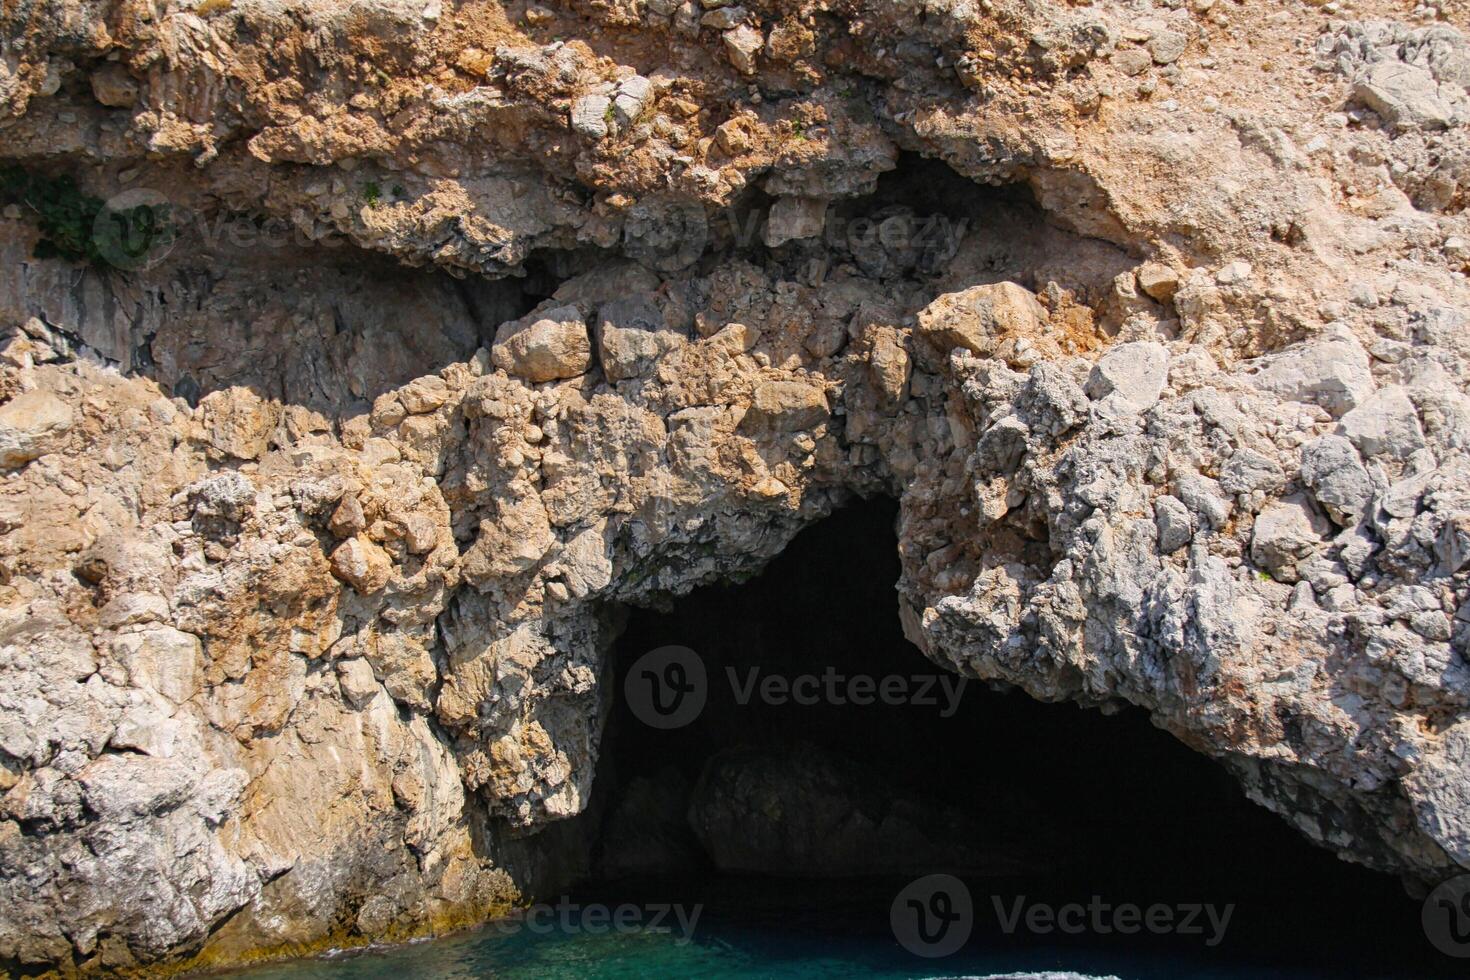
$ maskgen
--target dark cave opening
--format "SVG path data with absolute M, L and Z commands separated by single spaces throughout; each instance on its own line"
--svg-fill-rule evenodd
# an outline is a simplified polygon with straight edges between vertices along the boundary
M 923 966 L 894 940 L 888 915 L 896 894 L 918 876 L 947 871 L 967 883 L 975 929 L 962 950 L 931 973 L 1053 968 L 1122 976 L 1448 976 L 1455 963 L 1434 951 L 1420 927 L 1420 908 L 1395 879 L 1338 860 L 1247 799 L 1223 767 L 1189 749 L 1133 709 L 1111 716 L 1069 704 L 1046 704 L 969 681 L 954 702 L 935 681 L 935 704 L 922 703 L 914 679 L 943 673 L 902 637 L 897 610 L 896 503 L 873 499 L 849 506 L 801 534 L 761 575 L 743 584 L 708 587 L 676 600 L 668 613 L 635 609 L 615 650 L 618 694 L 603 742 L 593 806 L 600 829 L 584 894 L 602 899 L 700 902 L 708 919 L 736 929 L 755 921 L 793 942 L 868 943 Z M 694 651 L 705 670 L 705 705 L 687 725 L 661 729 L 645 723 L 647 707 L 624 693 L 628 674 L 652 662 L 644 655 L 673 645 Z M 1118 930 L 1007 927 L 1005 919 L 1016 909 L 1099 900 L 1108 906 L 1171 907 L 1181 928 Z M 753 668 L 760 680 L 807 676 L 856 678 L 910 678 L 905 696 L 869 704 L 831 703 L 824 686 L 813 704 L 796 703 L 797 685 L 772 698 L 751 685 Z M 1226 928 L 1182 932 L 1182 909 L 1208 904 L 1231 913 Z

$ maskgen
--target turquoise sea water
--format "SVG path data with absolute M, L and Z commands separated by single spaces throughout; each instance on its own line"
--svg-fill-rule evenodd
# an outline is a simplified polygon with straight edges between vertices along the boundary
M 1466 975 L 1463 962 L 1438 957 L 1407 922 L 1384 922 L 1380 914 L 1339 924 L 1312 914 L 1311 902 L 1292 901 L 1277 909 L 1261 903 L 1236 909 L 1230 940 L 1211 948 L 1198 937 L 1150 936 L 1132 938 L 1083 936 L 1057 941 L 1048 937 L 1004 935 L 986 925 L 982 901 L 976 901 L 976 934 L 961 951 L 939 959 L 923 959 L 900 946 L 887 924 L 887 886 L 841 885 L 818 893 L 770 883 L 699 894 L 699 915 L 692 932 L 616 931 L 573 912 L 548 913 L 534 929 L 526 922 L 494 924 L 465 934 L 397 947 L 353 952 L 232 974 L 238 980 L 476 980 L 487 978 L 595 980 L 681 978 L 807 980 L 844 977 L 900 978 L 999 977 L 1045 980 L 1109 977 L 1128 980 L 1222 980 L 1233 977 L 1302 980 L 1349 977 L 1400 978 Z M 615 896 L 577 897 L 616 908 Z M 656 904 L 643 895 L 644 909 Z

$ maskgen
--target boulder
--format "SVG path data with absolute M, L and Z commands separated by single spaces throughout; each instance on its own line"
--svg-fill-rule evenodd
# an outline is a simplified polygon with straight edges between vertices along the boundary
M 1256 370 L 1247 377 L 1257 388 L 1287 400 L 1319 405 L 1335 416 L 1340 416 L 1364 400 L 1375 389 L 1367 354 L 1351 333 L 1341 329 L 1332 332 L 1322 338 L 1264 358 L 1252 365 Z
M 1171 495 L 1162 495 L 1155 500 L 1154 507 L 1159 549 L 1162 554 L 1171 554 L 1190 542 L 1194 534 L 1193 522 L 1189 509 L 1178 499 Z
M 608 117 L 612 108 L 612 100 L 604 94 L 590 94 L 581 97 L 574 101 L 570 113 L 571 127 L 579 134 L 595 139 L 600 139 L 606 136 L 610 129 Z
M 1302 449 L 1302 480 L 1333 521 L 1342 526 L 1354 526 L 1365 513 L 1373 493 L 1373 486 L 1369 475 L 1352 443 L 1341 435 L 1325 435 L 1307 444 Z
M 204 681 L 200 640 L 196 636 L 167 626 L 157 626 L 138 632 L 123 634 L 114 640 L 111 647 L 112 657 L 126 670 L 129 682 L 134 686 L 157 694 L 176 705 L 189 701 L 200 691 Z
M 1402 386 L 1391 386 L 1375 393 L 1368 399 L 1341 418 L 1338 429 L 1365 457 L 1384 455 L 1403 460 L 1426 446 L 1426 439 L 1415 407 Z
M 1267 506 L 1256 519 L 1251 539 L 1250 556 L 1254 563 L 1281 581 L 1294 582 L 1298 580 L 1297 565 L 1314 554 L 1329 531 L 1328 524 L 1315 510 L 1306 495 L 1296 494 Z
M 686 343 L 687 338 L 680 332 L 666 328 L 663 314 L 650 293 L 630 296 L 602 304 L 595 321 L 598 356 L 604 372 L 610 381 L 626 380 L 645 374 L 662 355 Z
M 387 584 L 391 576 L 392 562 L 385 551 L 362 534 L 341 543 L 332 553 L 330 560 L 333 574 L 364 595 L 381 591 Z
M 1138 268 L 1136 275 L 1139 288 L 1152 299 L 1162 303 L 1171 302 L 1179 287 L 1179 278 L 1177 273 L 1167 265 L 1155 262 L 1146 262 Z
M 776 247 L 789 241 L 818 237 L 823 233 L 828 200 L 823 197 L 781 196 L 771 206 L 763 236 L 763 240 L 768 247 Z
M 138 86 L 124 65 L 115 62 L 105 64 L 91 75 L 90 81 L 94 96 L 99 103 L 105 106 L 117 108 L 130 108 L 136 103 L 139 92 Z
M 19 394 L 0 407 L 0 467 L 11 468 L 20 466 L 58 448 L 72 424 L 73 416 L 71 407 L 48 391 L 38 389 Z
M 1086 386 L 1086 395 L 1116 409 L 1137 413 L 1145 411 L 1157 403 L 1166 381 L 1168 370 L 1168 350 L 1162 345 L 1154 342 L 1140 341 L 1119 345 L 1109 350 L 1093 368 Z
M 798 381 L 778 380 L 763 383 L 757 386 L 753 394 L 752 403 L 741 422 L 741 428 L 748 431 L 765 432 L 788 432 L 812 428 L 829 419 L 830 411 L 823 387 Z
M 1370 108 L 1387 122 L 1401 129 L 1446 129 L 1454 122 L 1454 107 L 1441 96 L 1439 84 L 1430 70 L 1422 66 L 1395 61 L 1384 61 L 1367 67 L 1355 82 L 1353 93 L 1355 100 Z
M 591 345 L 583 312 L 576 306 L 563 306 L 503 324 L 498 328 L 491 354 L 494 365 L 510 374 L 535 383 L 571 378 L 586 373 L 592 362 Z
M 753 74 L 756 69 L 756 57 L 762 46 L 763 40 L 761 33 L 748 25 L 743 24 L 730 30 L 725 31 L 722 36 L 726 52 L 732 64 L 743 74 Z
M 249 388 L 237 386 L 212 392 L 200 400 L 197 413 L 205 441 L 214 449 L 226 456 L 244 460 L 258 459 L 266 452 L 278 419 L 278 410 L 275 404 L 261 397 Z
M 973 287 L 938 297 L 918 314 L 918 333 L 943 354 L 963 346 L 978 355 L 987 355 L 993 352 L 1000 341 L 1010 334 L 1024 336 L 1040 332 L 1047 319 L 1047 312 L 1030 292 L 1012 281 Z

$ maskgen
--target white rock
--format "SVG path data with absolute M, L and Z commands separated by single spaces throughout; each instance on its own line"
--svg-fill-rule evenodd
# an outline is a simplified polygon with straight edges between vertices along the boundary
M 203 681 L 200 640 L 195 636 L 168 626 L 158 626 L 139 632 L 124 634 L 112 642 L 111 653 L 125 669 L 132 685 L 160 695 L 176 705 L 189 701 L 200 691 Z
M 1302 480 L 1334 521 L 1340 525 L 1351 526 L 1365 513 L 1373 492 L 1372 482 L 1353 444 L 1341 435 L 1325 435 L 1305 445 L 1302 451 Z
M 1103 401 L 1116 410 L 1131 412 L 1143 412 L 1157 403 L 1167 378 L 1168 350 L 1161 344 L 1147 340 L 1116 345 L 1106 353 L 1093 368 L 1086 386 L 1086 392 L 1091 399 Z
M 620 127 L 628 127 L 641 116 L 653 89 L 652 82 L 644 76 L 636 75 L 621 84 L 612 102 L 615 117 Z
M 1252 561 L 1282 581 L 1295 582 L 1298 577 L 1297 564 L 1315 553 L 1328 529 L 1327 522 L 1316 513 L 1307 497 L 1298 494 L 1270 504 L 1256 519 L 1251 540 L 1250 553 Z
M 1340 416 L 1362 402 L 1375 389 L 1368 356 L 1356 339 L 1345 330 L 1338 329 L 1321 338 L 1257 361 L 1257 371 L 1248 378 L 1256 387 L 1286 400 L 1317 404 L 1335 416 Z
M 20 393 L 0 407 L 0 467 L 12 468 L 24 464 L 58 448 L 72 424 L 73 415 L 71 407 L 50 392 L 40 389 Z
M 1162 495 L 1154 501 L 1155 521 L 1158 533 L 1159 551 L 1164 554 L 1171 554 L 1190 542 L 1193 536 L 1193 522 L 1188 508 L 1178 499 L 1170 495 Z
M 354 708 L 362 709 L 382 690 L 370 664 L 364 658 L 356 657 L 337 662 L 336 668 L 340 689 L 345 700 Z
M 1370 398 L 1341 418 L 1338 429 L 1366 457 L 1386 455 L 1403 460 L 1427 445 L 1416 409 L 1402 386 L 1391 386 L 1374 393 Z
M 572 127 L 577 133 L 599 140 L 609 134 L 608 115 L 613 103 L 607 96 L 598 94 L 589 94 L 575 100 L 571 108 L 570 119 Z
M 1454 118 L 1454 108 L 1441 97 L 1439 85 L 1430 71 L 1424 67 L 1395 61 L 1384 61 L 1368 67 L 1356 81 L 1353 92 L 1355 98 L 1375 111 L 1387 122 L 1404 129 L 1442 129 L 1450 126 Z
M 618 381 L 637 377 L 649 370 L 659 357 L 687 342 L 682 334 L 665 328 L 662 313 L 647 294 L 632 296 L 603 304 L 598 311 L 596 334 L 599 359 L 608 380 Z

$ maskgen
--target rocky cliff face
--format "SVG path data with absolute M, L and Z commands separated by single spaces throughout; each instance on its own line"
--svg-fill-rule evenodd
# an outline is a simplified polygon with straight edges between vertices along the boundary
M 704 3 L 645 0 L 544 3 L 22 0 L 0 13 L 3 374 L 0 386 L 0 962 L 67 973 L 231 961 L 453 927 L 498 913 L 563 871 L 556 827 L 588 805 L 620 609 L 756 570 L 800 529 L 856 494 L 898 497 L 905 632 L 936 663 L 1049 700 L 1145 707 L 1159 726 L 1231 767 L 1254 798 L 1339 855 L 1425 883 L 1470 867 L 1470 341 L 1466 196 L 1470 48 L 1450 4 L 1055 3 L 1044 0 Z

